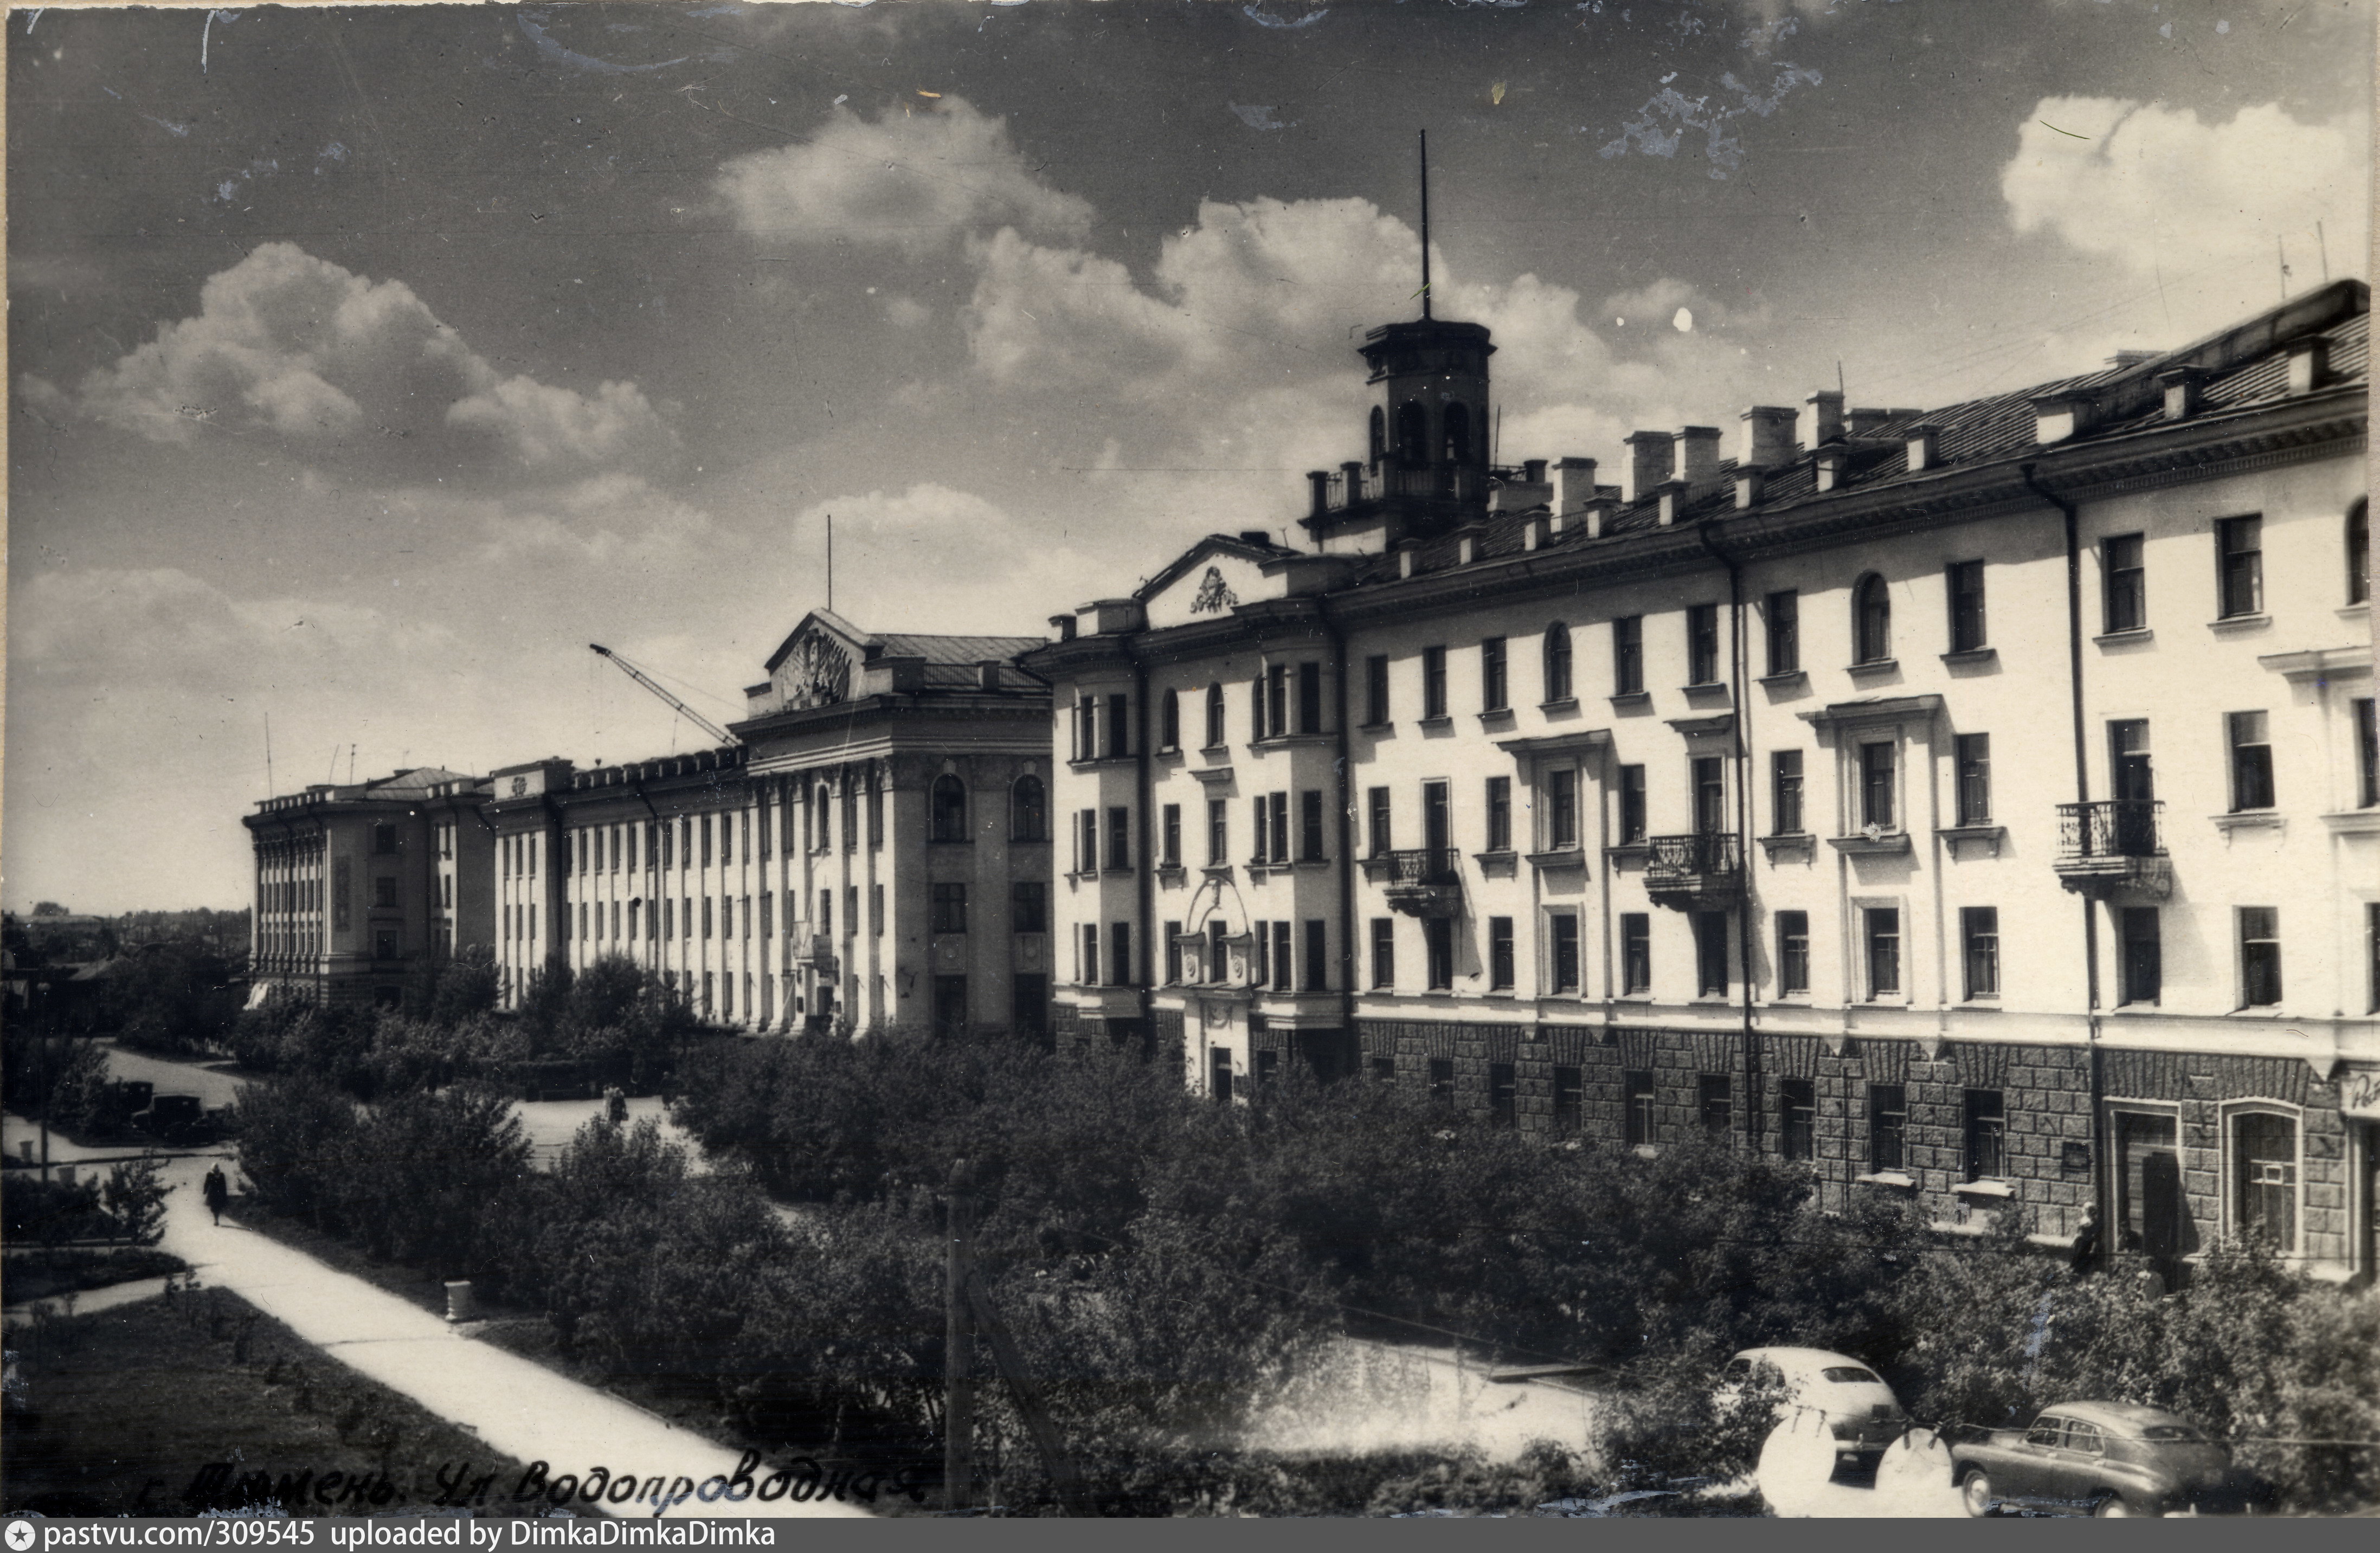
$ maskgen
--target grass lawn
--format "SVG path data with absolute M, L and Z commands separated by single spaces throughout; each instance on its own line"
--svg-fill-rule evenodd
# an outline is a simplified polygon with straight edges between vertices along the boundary
M 203 1508 L 236 1509 L 277 1500 L 292 1514 L 382 1513 L 431 1508 L 442 1493 L 441 1471 L 452 1484 L 476 1486 L 486 1476 L 485 1500 L 468 1499 L 480 1515 L 536 1514 L 548 1509 L 542 1498 L 516 1508 L 511 1499 L 524 1464 L 491 1452 L 478 1438 L 338 1363 L 225 1290 L 184 1288 L 167 1296 L 83 1316 L 36 1318 L 9 1326 L 0 1510 L 84 1516 L 188 1514 Z
M 180 1258 L 152 1247 L 65 1247 L 53 1250 L 9 1251 L 5 1262 L 5 1275 L 0 1275 L 0 1296 L 12 1305 L 185 1271 L 187 1266 Z

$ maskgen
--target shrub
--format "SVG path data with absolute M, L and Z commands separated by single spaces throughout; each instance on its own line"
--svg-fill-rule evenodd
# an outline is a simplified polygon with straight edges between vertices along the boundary
M 497 1248 L 531 1159 L 531 1145 L 504 1096 L 470 1085 L 456 1085 L 436 1093 L 405 1093 L 370 1111 L 346 1148 L 334 1155 L 336 1212 L 374 1255 L 425 1266 L 446 1276 L 468 1275 L 498 1265 Z
M 236 1098 L 229 1122 L 237 1139 L 238 1167 L 248 1182 L 249 1194 L 266 1210 L 306 1219 L 321 1229 L 333 1230 L 337 1222 L 333 1212 L 346 1163 L 345 1153 L 359 1122 L 354 1101 L 319 1077 L 300 1074 L 243 1085 Z

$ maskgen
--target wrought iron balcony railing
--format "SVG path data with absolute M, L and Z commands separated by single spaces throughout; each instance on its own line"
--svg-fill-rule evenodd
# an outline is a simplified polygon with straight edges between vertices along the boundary
M 1742 855 L 1739 836 L 1727 831 L 1649 837 L 1644 880 L 1645 890 L 1658 901 L 1682 905 L 1709 902 L 1739 892 L 1742 887 Z
M 2092 859 L 2143 858 L 2164 855 L 2160 833 L 2162 801 L 2107 800 L 2059 805 L 2060 842 L 2058 862 L 2064 864 Z

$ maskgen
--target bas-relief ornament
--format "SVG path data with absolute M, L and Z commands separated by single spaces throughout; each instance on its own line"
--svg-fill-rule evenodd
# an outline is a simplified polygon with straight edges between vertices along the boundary
M 1218 567 L 1209 565 L 1189 609 L 1191 613 L 1221 613 L 1237 606 L 1239 600 L 1224 580 Z
M 838 645 L 821 635 L 812 634 L 796 646 L 788 671 L 785 690 L 785 704 L 790 708 L 802 709 L 838 704 L 848 698 L 851 666 L 849 657 Z

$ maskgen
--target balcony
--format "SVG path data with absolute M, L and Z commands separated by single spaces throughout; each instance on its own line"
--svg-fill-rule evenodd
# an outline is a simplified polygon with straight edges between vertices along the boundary
M 2165 897 L 2171 890 L 2170 864 L 2161 840 L 2161 801 L 2107 800 L 2059 805 L 2060 838 L 2054 867 L 2065 890 L 2096 900 L 2129 894 Z
M 1393 911 L 1423 918 L 1450 917 L 1460 914 L 1462 900 L 1458 851 L 1450 847 L 1390 852 L 1363 860 L 1367 880 L 1383 885 L 1386 902 Z
M 1742 855 L 1738 836 L 1731 832 L 1716 831 L 1650 837 L 1643 883 L 1654 903 L 1682 910 L 1718 909 L 1733 904 L 1742 891 Z

